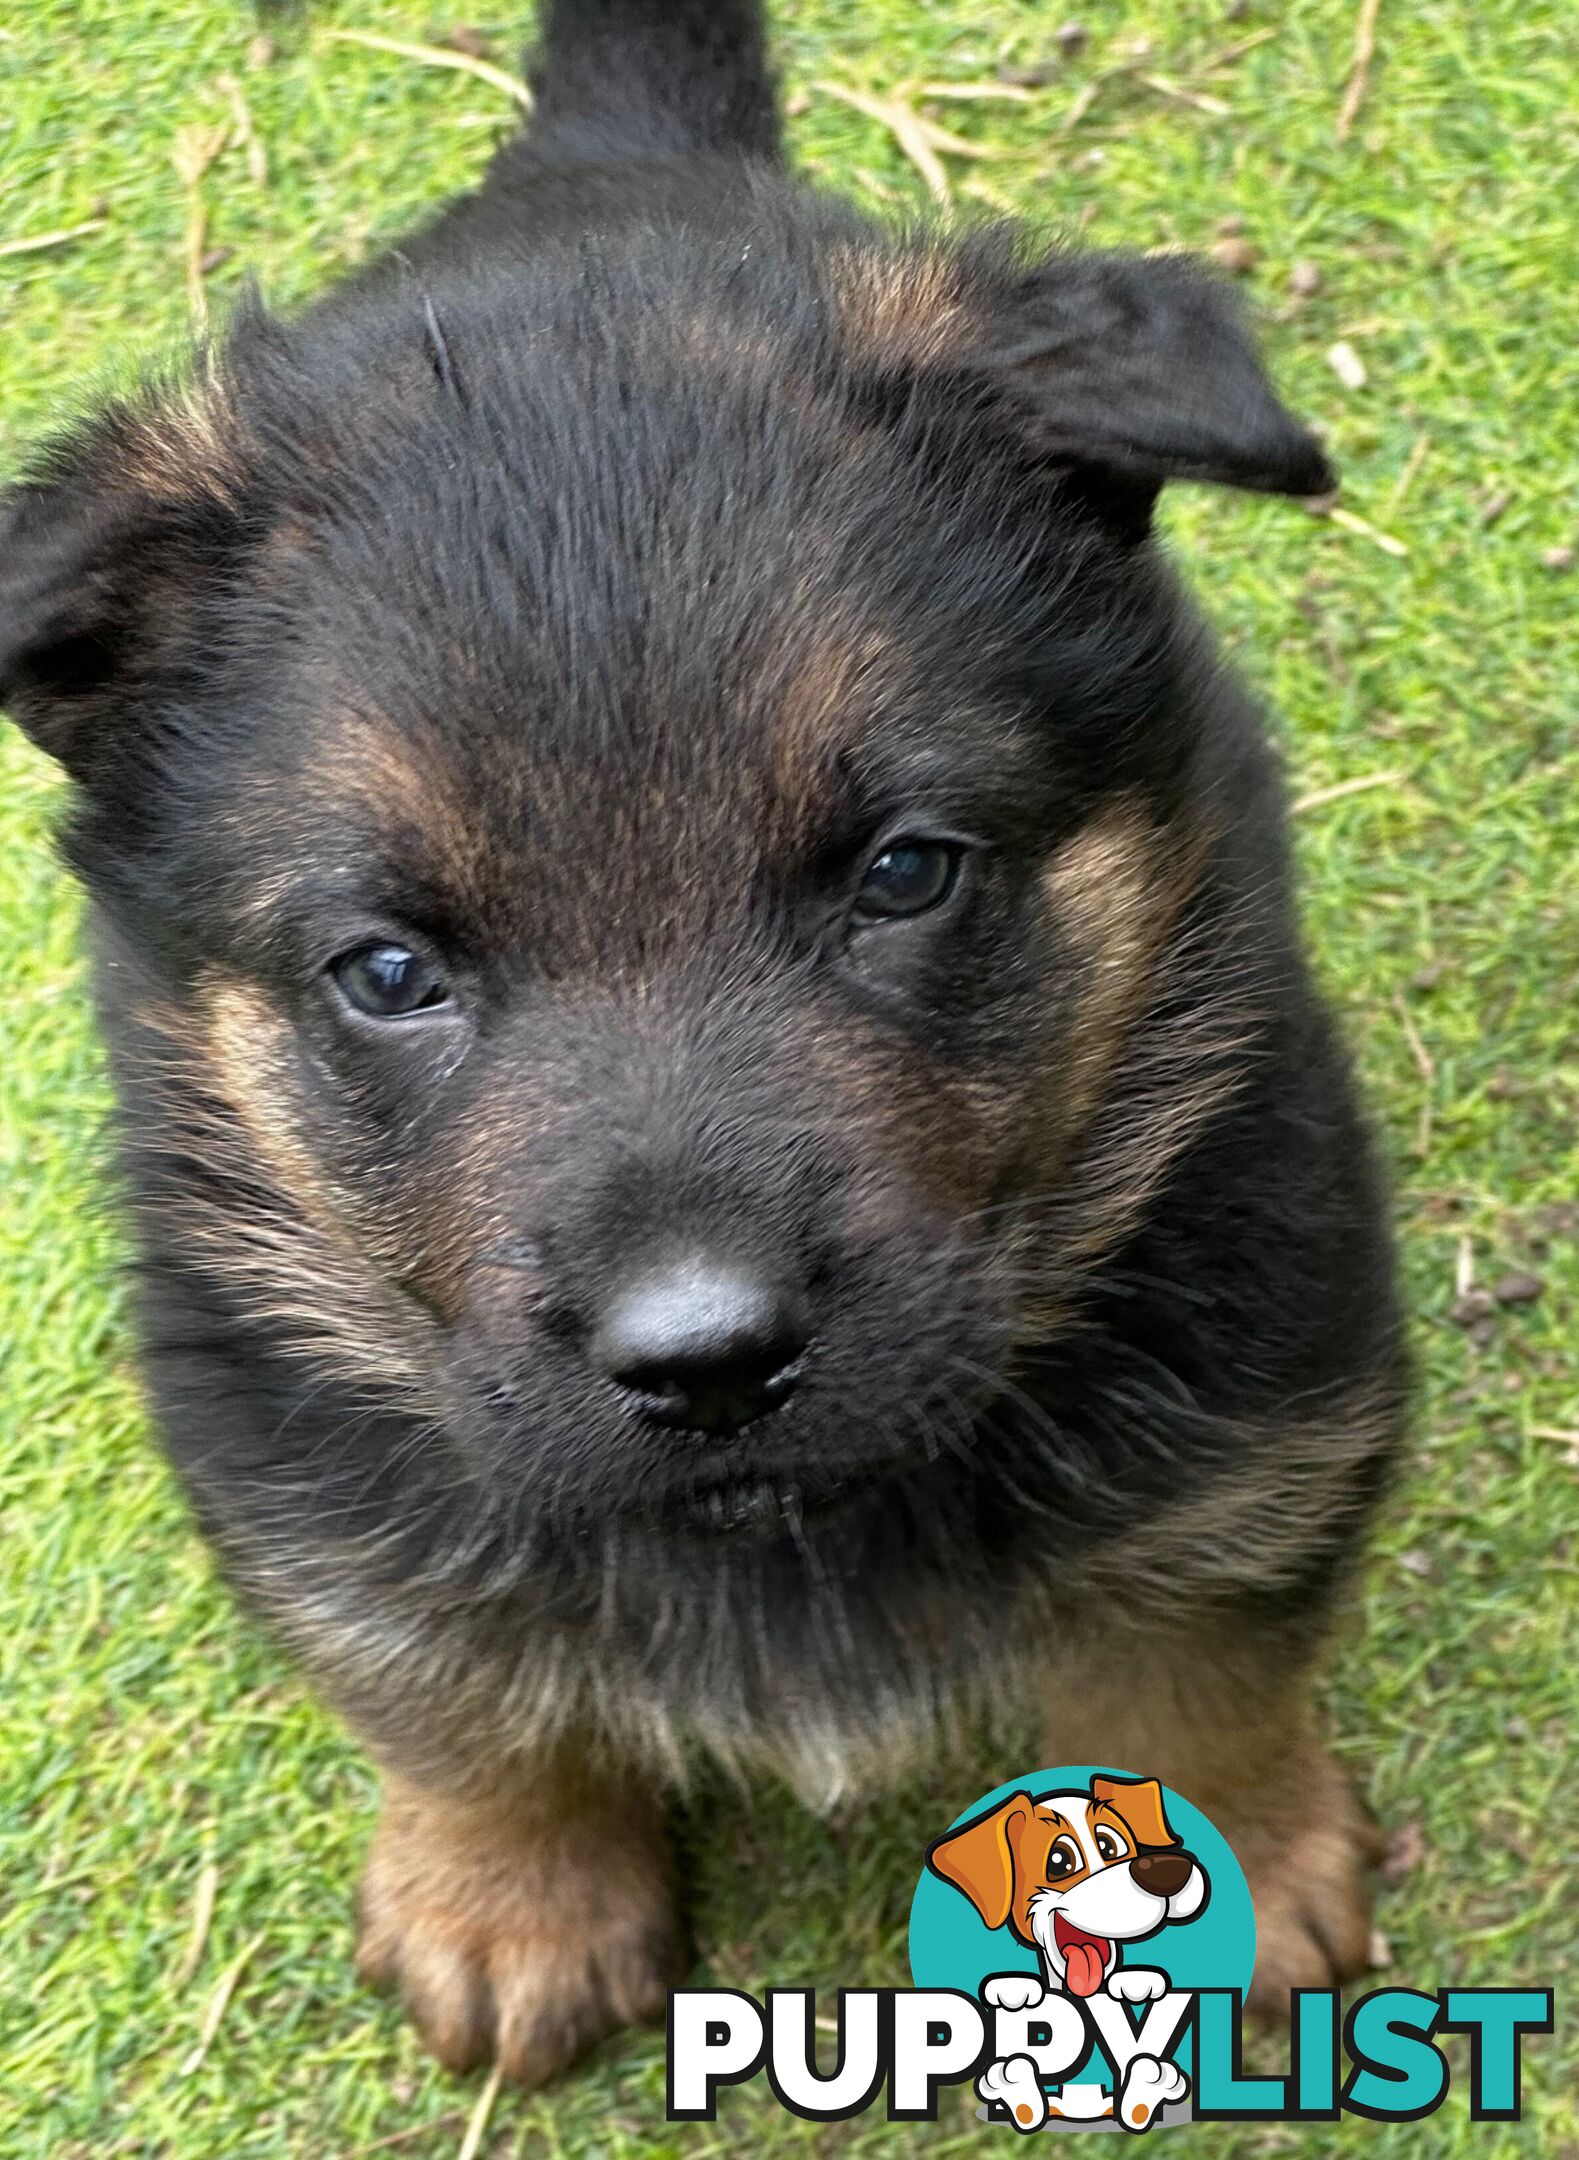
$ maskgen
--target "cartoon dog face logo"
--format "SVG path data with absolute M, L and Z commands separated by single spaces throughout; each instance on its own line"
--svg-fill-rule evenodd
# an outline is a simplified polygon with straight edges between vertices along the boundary
M 991 1930 L 1005 1926 L 1041 1955 L 1046 1985 L 1082 1997 L 1092 1996 L 1112 1978 L 1123 1945 L 1144 1940 L 1168 1924 L 1192 1919 L 1206 1907 L 1210 1884 L 1197 1859 L 1185 1850 L 1167 1821 L 1157 1780 L 1093 1776 L 1088 1791 L 1017 1792 L 985 1814 L 944 1834 L 926 1852 L 930 1869 L 965 1895 Z

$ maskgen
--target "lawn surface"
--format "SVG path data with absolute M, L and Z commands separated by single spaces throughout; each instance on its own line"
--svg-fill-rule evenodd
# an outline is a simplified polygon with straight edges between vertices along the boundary
M 1579 1389 L 1576 1385 L 1579 886 L 1578 578 L 1545 559 L 1579 540 L 1575 463 L 1576 76 L 1567 0 L 1383 0 L 1370 82 L 1347 141 L 1334 139 L 1355 31 L 1349 0 L 1174 5 L 1091 5 L 1086 40 L 1027 101 L 922 103 L 984 154 L 944 156 L 956 217 L 1014 206 L 1126 246 L 1237 244 L 1290 398 L 1331 433 L 1358 528 L 1284 506 L 1179 493 L 1168 523 L 1223 636 L 1276 704 L 1300 794 L 1377 782 L 1301 812 L 1306 911 L 1325 975 L 1345 1013 L 1394 1165 L 1423 1383 L 1416 1476 L 1382 1533 L 1364 1613 L 1331 1695 L 1340 1743 L 1399 1845 L 1378 1918 L 1399 1981 L 1555 1984 L 1560 2031 L 1529 2049 L 1523 2126 L 1470 2126 L 1459 2094 L 1427 2125 L 1197 2132 L 1209 2153 L 1579 2154 L 1574 2023 Z M 453 2155 L 477 2094 L 432 2070 L 395 2014 L 352 1983 L 349 1894 L 375 1799 L 365 1764 L 226 1604 L 143 1426 L 97 1167 L 105 1089 L 75 954 L 76 903 L 48 850 L 59 795 L 46 765 L 7 728 L 0 743 L 0 1523 L 0 2154 L 31 2155 Z M 321 37 L 328 24 L 426 40 L 455 21 L 423 0 L 342 0 L 273 26 L 268 57 L 240 0 L 27 0 L 0 16 L 0 243 L 91 223 L 76 239 L 0 258 L 0 456 L 7 461 L 86 390 L 181 340 L 189 195 L 171 160 L 246 105 L 267 165 L 232 141 L 200 179 L 213 309 L 255 268 L 273 299 L 293 302 L 479 171 L 511 108 L 478 79 Z M 947 1815 L 1003 1773 L 985 1765 L 977 1783 L 813 1823 L 781 1797 L 704 1797 L 688 1823 L 704 1971 L 737 1985 L 897 1981 L 920 1847 Z M 997 0 L 789 0 L 776 11 L 799 158 L 869 200 L 913 209 L 927 188 L 883 125 L 818 87 L 992 82 L 996 66 L 1042 62 L 1068 9 Z M 545 2098 L 500 2097 L 480 2150 L 545 2155 L 1001 2149 L 954 2103 L 936 2129 L 797 2125 L 761 2098 L 733 2095 L 718 2127 L 663 2127 L 661 2043 L 648 2035 L 615 2045 Z M 1540 1278 L 1534 1301 L 1498 1304 L 1471 1330 L 1449 1316 L 1466 1283 L 1489 1290 L 1515 1270 Z M 510 66 L 526 21 L 488 11 L 477 22 Z M 206 1885 L 216 1894 L 201 1954 L 186 1954 Z M 1365 369 L 1350 388 L 1327 356 L 1341 340 Z M 204 2018 L 231 1977 L 228 2007 L 198 2061 Z

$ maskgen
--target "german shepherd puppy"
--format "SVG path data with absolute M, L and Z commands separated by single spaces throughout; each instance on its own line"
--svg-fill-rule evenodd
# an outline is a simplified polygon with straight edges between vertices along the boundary
M 1259 1917 L 1261 2002 L 1354 1973 L 1367 1952 L 1367 1821 L 1313 1730 L 1310 1675 L 1398 1435 L 1405 1386 L 1384 1205 L 1341 1048 L 1300 953 L 1277 756 L 1148 531 L 1158 488 L 1175 477 L 1309 497 L 1332 480 L 1323 452 L 1274 397 L 1229 294 L 1184 261 L 1046 251 L 1011 231 L 894 237 L 786 175 L 760 19 L 749 0 L 548 0 L 531 119 L 473 194 L 291 323 L 251 303 L 183 379 L 115 403 L 42 454 L 0 515 L 0 693 L 76 784 L 64 850 L 85 883 L 137 1242 L 145 1382 L 165 1445 L 236 1588 L 368 1745 L 388 1788 L 360 1899 L 363 1971 L 399 1985 L 436 2053 L 539 2081 L 603 2031 L 658 2010 L 683 1961 L 663 1793 L 696 1754 L 779 1771 L 811 1798 L 857 1789 L 963 1723 L 1035 1709 L 1052 1759 L 1110 1761 L 1170 1782 L 1213 1814 L 1247 1867 Z

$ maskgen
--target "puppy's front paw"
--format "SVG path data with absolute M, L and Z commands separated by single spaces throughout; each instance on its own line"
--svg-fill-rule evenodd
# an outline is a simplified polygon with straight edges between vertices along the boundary
M 1256 2014 L 1281 2020 L 1287 2016 L 1291 1989 L 1337 1987 L 1362 1975 L 1371 1966 L 1371 1872 L 1383 1856 L 1386 1841 L 1354 1795 L 1338 1765 L 1323 1754 L 1309 1764 L 1298 1812 L 1240 1826 L 1220 1824 L 1239 1858 L 1250 1887 L 1256 1917 L 1256 1960 L 1246 2006 Z
M 1105 1992 L 1114 1999 L 1132 2003 L 1155 2001 L 1168 1992 L 1169 1981 L 1161 1971 L 1145 1968 L 1118 1968 L 1108 1979 Z
M 564 1816 L 548 1821 L 438 1800 L 403 1787 L 391 1795 L 373 1843 L 359 1893 L 357 1972 L 369 1984 L 398 1989 L 427 2047 L 447 2068 L 459 2072 L 495 2056 L 506 2076 L 525 2086 L 539 2085 L 612 2029 L 657 2017 L 683 1968 L 683 1946 L 668 1855 L 654 1826 L 622 1820 L 617 1826 Z

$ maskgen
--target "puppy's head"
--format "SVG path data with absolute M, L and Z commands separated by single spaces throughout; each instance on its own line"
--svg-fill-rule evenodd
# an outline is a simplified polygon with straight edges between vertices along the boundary
M 1212 1083 L 1173 967 L 1207 843 L 1194 780 L 1205 672 L 1145 535 L 1156 490 L 1173 475 L 1309 494 L 1328 479 L 1319 451 L 1274 400 L 1226 296 L 1180 264 L 889 250 L 834 216 L 813 232 L 768 205 L 744 248 L 649 234 L 511 271 L 377 284 L 288 330 L 250 310 L 186 388 L 120 404 L 53 451 L 5 501 L 0 564 L 0 696 L 78 783 L 68 850 L 141 970 L 164 1085 L 182 1091 L 181 1146 L 201 1158 L 167 1224 L 237 1307 L 362 1388 L 420 1406 L 466 1473 L 558 1520 L 657 1515 L 697 1527 L 776 1525 L 956 1450 L 1024 1447 L 981 1423 L 1090 1260 L 1122 1231 Z M 1130 1051 L 1164 1006 L 1187 1063 Z
M 1118 1961 L 1121 1944 L 1147 1938 L 1167 1923 L 1194 1918 L 1205 1906 L 1209 1887 L 1204 1872 L 1168 1825 L 1158 1782 L 1097 1776 L 1087 1793 L 1015 1794 L 984 1815 L 946 1834 L 928 1850 L 928 1865 L 967 1897 L 990 1929 L 1008 1925 L 1021 1940 L 1040 1949 L 1050 1975 L 1073 1994 L 1092 1995 L 1105 1983 Z

